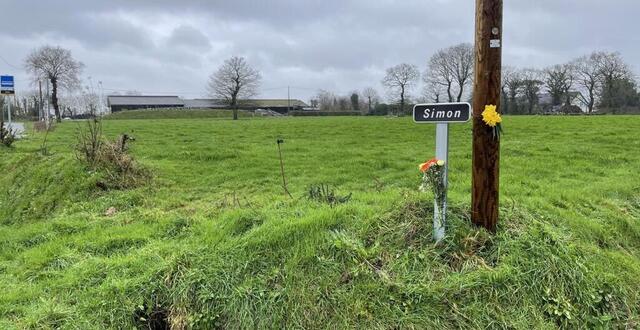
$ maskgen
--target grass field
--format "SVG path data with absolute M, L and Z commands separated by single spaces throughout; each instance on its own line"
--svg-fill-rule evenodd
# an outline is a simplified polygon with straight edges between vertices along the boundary
M 356 117 L 243 119 L 238 121 L 211 118 L 126 120 L 104 120 L 104 128 L 109 138 L 125 132 L 136 138 L 131 151 L 141 163 L 152 169 L 155 177 L 150 185 L 130 190 L 102 191 L 94 186 L 100 175 L 84 168 L 72 154 L 78 122 L 65 122 L 48 136 L 49 156 L 38 153 L 44 135 L 35 132 L 11 149 L 0 149 L 0 328 L 150 328 L 168 322 L 172 328 L 420 328 L 636 328 L 640 326 L 640 116 L 567 117 L 520 117 L 506 117 L 502 141 L 500 224 L 495 237 L 469 225 L 471 125 L 451 125 L 449 229 L 444 244 L 435 247 L 431 240 L 432 196 L 417 191 L 420 180 L 416 165 L 434 154 L 434 126 L 413 124 L 409 118 Z M 329 183 L 341 195 L 353 194 L 349 202 L 333 206 L 306 198 L 311 184 Z M 291 199 L 282 191 L 276 140 L 284 139 L 283 152 Z M 111 217 L 104 214 L 111 206 L 118 210 Z

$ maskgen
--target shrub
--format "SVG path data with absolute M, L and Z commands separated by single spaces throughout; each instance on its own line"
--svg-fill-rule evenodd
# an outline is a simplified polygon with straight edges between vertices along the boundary
M 389 105 L 382 103 L 378 104 L 375 105 L 375 106 L 369 114 L 371 115 L 384 116 L 389 114 L 390 113 L 390 109 Z
M 97 167 L 104 173 L 103 188 L 126 189 L 141 186 L 147 183 L 151 178 L 151 174 L 149 170 L 135 161 L 135 159 L 129 154 L 124 141 L 132 139 L 125 135 L 114 141 L 107 141 L 102 143 L 98 153 Z
M 337 194 L 336 191 L 327 184 L 320 184 L 318 185 L 312 185 L 309 187 L 308 198 L 315 201 L 328 204 L 332 207 L 336 205 L 348 202 L 352 198 L 352 193 L 342 196 Z
M 76 157 L 80 160 L 87 163 L 91 167 L 95 167 L 100 153 L 100 150 L 103 144 L 102 125 L 101 120 L 97 118 L 94 118 L 87 121 L 86 129 L 83 129 L 80 125 L 78 128 L 78 142 L 76 146 Z
M 4 123 L 3 121 L 0 121 L 0 142 L 3 145 L 7 147 L 11 147 L 11 146 L 15 140 L 15 132 L 9 128 L 5 128 Z
M 102 124 L 100 118 L 95 118 L 87 121 L 87 125 L 85 129 L 79 127 L 78 140 L 76 147 L 76 157 L 81 161 L 87 164 L 90 168 L 101 172 L 103 179 L 97 183 L 98 187 L 105 189 L 128 189 L 146 184 L 151 178 L 151 172 L 146 168 L 137 163 L 135 160 L 128 152 L 127 142 L 134 140 L 131 136 L 124 134 L 114 141 L 109 141 L 105 139 L 102 133 Z

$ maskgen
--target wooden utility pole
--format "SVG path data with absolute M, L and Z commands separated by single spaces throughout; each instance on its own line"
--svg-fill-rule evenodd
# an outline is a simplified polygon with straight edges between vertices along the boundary
M 484 227 L 490 231 L 495 232 L 498 218 L 499 192 L 499 139 L 494 135 L 493 128 L 485 124 L 482 120 L 482 113 L 486 105 L 496 105 L 499 113 L 500 109 L 502 34 L 502 22 L 503 0 L 476 0 L 475 68 L 473 99 L 473 132 L 472 173 L 472 204 L 471 219 L 474 224 Z

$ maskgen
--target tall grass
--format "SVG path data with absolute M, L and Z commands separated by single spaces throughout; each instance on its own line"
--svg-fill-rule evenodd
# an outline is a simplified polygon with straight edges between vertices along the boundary
M 130 152 L 157 175 L 152 185 L 128 190 L 104 191 L 95 188 L 97 176 L 76 162 L 69 137 L 74 135 L 75 124 L 64 123 L 49 135 L 50 157 L 37 154 L 42 135 L 33 134 L 0 153 L 0 328 L 146 328 L 167 323 L 174 328 L 551 328 L 637 328 L 640 321 L 640 222 L 640 197 L 638 117 L 506 117 L 501 159 L 501 205 L 498 235 L 492 235 L 469 224 L 471 129 L 469 124 L 451 125 L 449 228 L 443 244 L 436 247 L 431 240 L 432 195 L 416 192 L 420 181 L 416 165 L 434 155 L 433 126 L 415 125 L 407 118 L 290 118 L 279 120 L 160 119 L 104 121 L 104 133 L 111 137 L 126 133 L 137 137 Z M 309 186 L 330 185 L 343 195 L 352 194 L 346 203 L 328 204 L 307 198 Z M 283 154 L 292 199 L 282 193 L 276 139 L 284 139 Z

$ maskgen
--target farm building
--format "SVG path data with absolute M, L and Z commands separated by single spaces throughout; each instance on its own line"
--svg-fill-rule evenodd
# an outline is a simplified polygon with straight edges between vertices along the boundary
M 308 106 L 305 102 L 295 99 L 252 99 L 244 101 L 240 106 L 241 109 L 252 110 L 261 109 L 265 109 L 275 111 L 281 113 L 287 113 L 288 111 L 303 110 L 303 108 L 307 108 Z
M 290 109 L 291 111 L 298 110 L 303 110 L 303 108 L 308 108 L 307 104 L 301 100 L 293 99 L 250 99 L 239 102 L 238 109 L 250 110 L 265 109 L 275 111 L 281 113 L 287 113 Z M 228 107 L 224 100 L 216 99 L 184 99 L 184 108 L 197 108 L 220 109 L 224 109 Z
M 145 109 L 154 108 L 169 108 L 184 107 L 184 101 L 177 96 L 126 96 L 112 95 L 107 97 L 107 103 L 111 113 L 126 110 Z
M 184 99 L 184 107 L 194 109 L 219 109 L 227 107 L 223 100 L 213 99 Z
M 551 94 L 547 92 L 543 93 L 538 93 L 538 105 L 542 108 L 544 112 L 556 112 L 565 106 L 566 102 L 566 96 L 562 96 L 561 105 L 553 107 L 553 98 Z M 586 112 L 586 108 L 583 102 L 580 102 L 583 98 L 579 91 L 570 91 L 569 94 L 570 105 L 576 109 L 578 109 L 583 112 Z
M 224 109 L 228 107 L 224 100 L 216 99 L 182 99 L 177 96 L 108 96 L 107 101 L 111 112 L 116 112 L 124 110 L 146 109 L 153 108 L 170 108 L 213 109 Z M 275 111 L 281 113 L 286 113 L 290 110 L 302 110 L 309 107 L 305 102 L 295 99 L 251 99 L 240 102 L 238 109 L 251 110 L 263 109 Z

